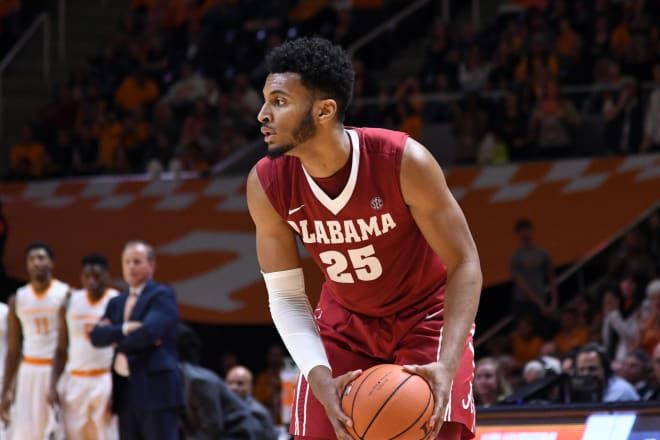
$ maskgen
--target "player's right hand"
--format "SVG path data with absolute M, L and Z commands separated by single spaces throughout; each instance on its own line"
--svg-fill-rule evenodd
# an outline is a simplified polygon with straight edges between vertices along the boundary
M 58 405 L 59 403 L 59 399 L 56 387 L 51 387 L 47 396 L 47 402 L 50 407 L 54 407 Z
M 7 427 L 10 423 L 10 410 L 12 402 L 11 396 L 3 394 L 0 404 L 0 418 L 4 423 Z
M 332 425 L 338 440 L 352 440 L 346 429 L 347 426 L 352 426 L 352 420 L 342 411 L 340 400 L 346 386 L 360 375 L 363 370 L 356 370 L 348 372 L 333 379 L 331 372 L 327 367 L 317 366 L 310 371 L 307 378 L 309 384 L 315 396 L 323 406 L 330 422 Z

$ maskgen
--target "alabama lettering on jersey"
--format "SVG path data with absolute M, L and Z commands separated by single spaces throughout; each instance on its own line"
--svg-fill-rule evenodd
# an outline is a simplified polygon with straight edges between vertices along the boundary
M 299 159 L 287 155 L 274 159 L 264 157 L 258 162 L 256 170 L 261 184 L 272 205 L 293 230 L 325 275 L 324 289 L 347 309 L 373 316 L 389 315 L 416 303 L 430 293 L 442 288 L 446 280 L 446 267 L 430 247 L 417 226 L 401 194 L 400 181 L 401 158 L 408 138 L 407 133 L 375 128 L 347 128 L 352 147 L 351 168 L 348 181 L 340 194 L 335 198 L 330 198 L 306 172 Z
M 90 343 L 89 333 L 102 317 L 109 301 L 120 293 L 116 290 L 109 287 L 97 302 L 91 302 L 86 290 L 77 290 L 72 293 L 66 312 L 66 319 L 68 331 L 69 343 L 67 370 L 83 371 L 110 368 L 114 350 L 112 346 L 100 348 L 95 347 Z
M 46 292 L 39 294 L 28 284 L 18 289 L 15 302 L 16 314 L 21 323 L 23 336 L 22 355 L 27 358 L 46 359 L 51 359 L 56 349 L 57 341 L 58 312 L 64 300 L 69 289 L 68 285 L 54 278 Z

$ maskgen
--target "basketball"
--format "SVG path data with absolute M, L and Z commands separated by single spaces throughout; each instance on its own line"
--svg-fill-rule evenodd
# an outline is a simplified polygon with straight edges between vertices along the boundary
M 367 369 L 357 378 L 347 385 L 341 400 L 342 410 L 353 420 L 353 426 L 347 428 L 352 437 L 357 440 L 382 440 L 386 439 L 407 440 L 418 440 L 425 437 L 429 430 L 429 423 L 434 407 L 434 399 L 431 388 L 427 381 L 420 376 L 405 371 L 401 365 L 381 364 Z

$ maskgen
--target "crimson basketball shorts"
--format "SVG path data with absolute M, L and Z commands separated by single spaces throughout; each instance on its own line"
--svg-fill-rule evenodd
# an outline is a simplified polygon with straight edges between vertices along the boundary
M 436 295 L 432 295 L 421 302 L 396 314 L 383 317 L 370 317 L 353 313 L 345 309 L 328 294 L 322 293 L 314 314 L 335 377 L 356 369 L 365 369 L 381 363 L 410 364 L 426 364 L 437 360 L 442 340 L 443 313 L 442 304 L 442 290 Z M 475 424 L 475 413 L 472 389 L 474 369 L 473 327 L 465 346 L 459 367 L 454 378 L 444 421 L 462 423 L 462 439 L 474 438 Z M 300 374 L 291 412 L 290 433 L 297 438 L 324 439 L 335 439 L 335 434 L 322 406 L 314 396 L 304 377 Z

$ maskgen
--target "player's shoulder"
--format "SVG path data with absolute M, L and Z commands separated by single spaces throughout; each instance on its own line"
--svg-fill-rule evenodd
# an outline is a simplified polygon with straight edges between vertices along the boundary
M 106 298 L 111 299 L 120 295 L 120 291 L 116 289 L 111 287 L 106 289 L 105 296 Z
M 368 148 L 388 148 L 403 149 L 410 136 L 407 132 L 376 127 L 347 127 L 348 130 L 354 130 L 358 135 L 361 143 Z
M 253 177 L 257 177 L 262 187 L 266 188 L 271 184 L 284 176 L 290 176 L 293 168 L 299 161 L 297 158 L 290 156 L 284 155 L 276 158 L 272 158 L 265 156 L 258 161 L 254 166 L 250 174 Z
M 59 293 L 63 292 L 65 293 L 71 289 L 71 286 L 67 283 L 58 279 L 53 279 L 52 282 L 51 290 Z

